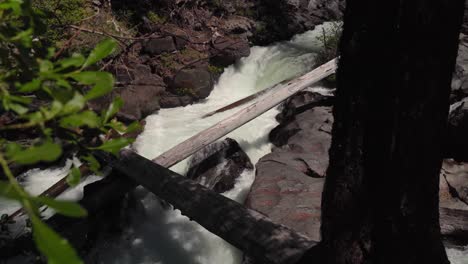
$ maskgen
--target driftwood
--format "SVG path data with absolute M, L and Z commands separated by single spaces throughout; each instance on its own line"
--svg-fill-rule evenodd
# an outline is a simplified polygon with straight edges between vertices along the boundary
M 296 93 L 329 76 L 335 72 L 337 59 L 334 59 L 319 67 L 305 75 L 296 79 L 292 80 L 283 86 L 279 86 L 271 90 L 260 96 L 256 102 L 249 106 L 207 129 L 181 143 L 152 160 L 165 167 L 170 167 L 183 160 L 193 154 L 197 151 L 213 142 L 271 109 Z
M 207 229 L 241 250 L 246 254 L 263 263 L 280 263 L 287 264 L 297 263 L 305 253 L 314 246 L 315 242 L 282 225 L 276 224 L 263 215 L 255 211 L 247 209 L 242 205 L 202 186 L 187 178 L 177 174 L 129 150 L 123 150 L 119 159 L 105 158 L 115 170 L 139 183 L 159 197 L 172 205 L 181 212 Z

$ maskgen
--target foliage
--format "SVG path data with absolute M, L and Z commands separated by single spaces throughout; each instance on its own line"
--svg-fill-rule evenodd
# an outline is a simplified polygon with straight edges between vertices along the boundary
M 342 22 L 331 22 L 330 27 L 326 27 L 322 28 L 322 34 L 318 37 L 319 43 L 320 41 L 321 48 L 317 54 L 316 61 L 317 66 L 321 65 L 331 60 L 337 56 L 338 46 L 342 31 Z
M 148 11 L 146 15 L 147 15 L 148 19 L 152 22 L 156 24 L 163 24 L 167 21 L 167 17 L 164 17 L 157 14 L 153 11 Z
M 44 196 L 36 197 L 26 192 L 17 181 L 10 168 L 11 164 L 33 165 L 39 162 L 52 162 L 63 156 L 63 148 L 72 149 L 85 166 L 97 172 L 101 166 L 94 156 L 96 151 L 104 151 L 117 154 L 120 149 L 131 143 L 132 139 L 117 137 L 110 138 L 110 134 L 127 133 L 135 129 L 136 125 L 126 126 L 113 118 L 123 104 L 121 98 L 116 98 L 105 111 L 99 114 L 87 109 L 87 102 L 105 95 L 113 90 L 114 78 L 110 73 L 93 70 L 94 65 L 112 53 L 117 46 L 113 40 L 106 40 L 97 45 L 87 56 L 78 53 L 70 56 L 61 58 L 54 48 L 49 47 L 41 41 L 44 31 L 43 23 L 39 20 L 37 11 L 32 8 L 30 0 L 3 0 L 0 4 L 0 116 L 8 116 L 10 120 L 0 126 L 0 166 L 9 181 L 0 181 L 0 196 L 20 202 L 30 218 L 33 230 L 33 237 L 40 252 L 46 256 L 49 263 L 82 263 L 74 249 L 54 231 L 41 221 L 40 207 L 45 206 L 51 207 L 58 213 L 73 217 L 83 217 L 87 212 L 77 204 L 72 202 L 58 201 Z M 79 168 L 73 168 L 68 178 L 69 184 L 77 184 L 80 180 L 81 174 Z M 15 135 L 22 133 L 33 137 L 31 146 L 14 140 Z
M 198 97 L 197 93 L 191 88 L 183 87 L 179 87 L 174 90 L 175 94 L 179 95 L 180 96 L 186 96 L 186 95 L 194 97 Z
M 319 43 L 320 41 L 321 48 L 318 52 L 315 61 L 315 66 L 317 67 L 333 59 L 337 56 L 338 52 L 338 47 L 340 39 L 342 32 L 342 22 L 331 22 L 331 26 L 327 28 L 322 28 L 322 34 L 318 37 Z M 335 86 L 336 80 L 336 75 L 334 74 L 324 80 L 326 84 L 331 86 Z
M 49 43 L 54 43 L 62 39 L 67 25 L 75 24 L 84 19 L 87 14 L 85 7 L 85 0 L 46 0 L 48 1 L 40 0 L 32 0 L 32 7 L 41 17 L 48 26 L 48 28 L 43 36 Z
M 224 72 L 224 68 L 223 67 L 219 67 L 214 65 L 209 64 L 211 65 L 208 65 L 208 71 L 212 73 L 212 74 L 219 75 L 223 73 Z

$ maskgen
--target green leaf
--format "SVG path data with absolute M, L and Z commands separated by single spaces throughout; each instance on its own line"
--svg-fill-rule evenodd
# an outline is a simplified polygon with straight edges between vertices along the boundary
M 46 109 L 47 108 L 41 108 L 41 111 L 45 119 L 49 120 L 55 117 L 63 108 L 63 104 L 60 102 L 56 100 L 54 100 L 51 105 L 50 108 Z
M 95 173 L 99 173 L 99 170 L 101 166 L 98 160 L 91 154 L 84 156 L 81 158 L 86 161 L 91 171 L 93 171 Z
M 136 140 L 133 139 L 125 138 L 121 137 L 123 138 L 112 139 L 106 142 L 104 142 L 101 146 L 94 148 L 90 148 L 93 149 L 102 150 L 106 152 L 109 152 L 115 155 L 117 155 L 120 150 L 130 144 Z
M 83 55 L 78 53 L 74 53 L 71 57 L 60 60 L 57 63 L 64 69 L 71 67 L 81 67 L 85 61 L 85 59 Z
M 54 67 L 52 62 L 48 60 L 39 60 L 39 69 L 41 73 L 45 73 L 50 72 L 53 68 Z
M 100 119 L 95 112 L 88 110 L 89 111 L 84 111 L 80 113 L 70 115 L 62 118 L 59 123 L 61 127 L 68 128 L 76 128 L 84 126 L 88 126 L 90 128 L 96 128 L 100 126 Z
M 77 112 L 83 109 L 85 105 L 86 101 L 84 97 L 79 92 L 75 92 L 75 93 L 72 99 L 66 103 L 62 110 L 61 114 L 64 115 L 66 115 Z
M 131 133 L 138 130 L 142 128 L 142 127 L 138 121 L 134 121 L 134 122 L 127 126 L 127 128 L 125 132 L 126 133 Z
M 107 110 L 103 115 L 103 123 L 107 123 L 120 109 L 123 105 L 124 104 L 123 100 L 119 97 L 116 97 L 113 101 L 109 106 Z
M 77 81 L 81 84 L 86 85 L 90 85 L 95 84 L 91 89 L 84 97 L 88 100 L 95 99 L 111 92 L 114 85 L 114 80 L 113 75 L 107 72 L 85 71 L 86 72 L 81 72 L 70 74 L 69 76 Z
M 116 131 L 120 133 L 125 133 L 127 129 L 127 128 L 123 123 L 118 121 L 114 119 L 110 121 L 112 122 L 107 123 L 106 126 L 107 127 L 111 128 Z
M 40 252 L 46 256 L 49 264 L 83 264 L 83 261 L 79 257 L 68 241 L 58 235 L 55 231 L 50 228 L 40 220 L 35 214 L 29 216 L 32 222 L 33 230 L 33 237 Z
M 41 79 L 35 79 L 31 81 L 22 85 L 18 88 L 18 91 L 24 93 L 29 93 L 35 91 L 39 89 L 42 82 Z
M 20 115 L 22 115 L 28 112 L 28 108 L 25 107 L 19 104 L 11 103 L 9 104 L 9 108 L 15 112 Z
M 39 197 L 34 197 L 32 198 L 34 201 L 47 206 L 54 209 L 56 212 L 66 216 L 73 217 L 83 217 L 87 216 L 87 211 L 83 208 L 77 203 L 75 202 L 56 200 L 48 197 L 42 196 L 37 196 Z
M 22 198 L 20 194 L 16 191 L 10 183 L 2 181 L 0 181 L 0 196 L 2 196 L 8 199 L 17 200 L 21 200 Z
M 68 184 L 73 187 L 79 184 L 81 179 L 81 173 L 79 169 L 74 166 L 73 166 L 71 170 L 66 179 Z
M 97 98 L 98 98 L 111 92 L 113 88 L 114 84 L 114 79 L 112 75 L 108 73 L 107 74 L 105 78 L 97 82 L 95 86 L 85 95 L 86 100 L 91 100 Z
M 23 1 L 21 0 L 8 0 L 10 1 L 1 2 L 0 5 L 0 10 L 5 10 L 9 9 L 12 10 L 15 15 L 20 15 L 21 13 L 21 4 L 23 4 Z
M 60 79 L 60 78 L 56 80 L 56 84 L 61 87 L 67 88 L 68 89 L 72 89 L 72 87 L 68 81 L 64 79 Z
M 91 65 L 92 65 L 113 53 L 117 47 L 117 44 L 115 40 L 111 39 L 106 39 L 100 43 L 96 45 L 96 46 L 93 50 L 89 55 L 86 61 L 82 67 L 83 69 Z
M 102 79 L 104 74 L 106 74 L 105 72 L 93 71 L 85 71 L 81 72 L 74 72 L 74 73 L 67 75 L 70 77 L 74 79 L 81 84 L 85 85 L 89 85 L 97 83 L 99 79 Z
M 62 152 L 61 146 L 50 141 L 46 141 L 41 145 L 29 147 L 24 149 L 15 143 L 11 143 L 7 145 L 6 152 L 7 157 L 12 161 L 25 165 L 29 164 L 33 164 L 42 161 L 49 162 L 54 161 L 61 156 Z

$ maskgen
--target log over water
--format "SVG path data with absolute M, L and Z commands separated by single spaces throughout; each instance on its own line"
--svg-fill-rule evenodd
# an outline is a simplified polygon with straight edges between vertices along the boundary
M 263 215 L 255 211 L 247 209 L 242 205 L 232 200 L 206 188 L 139 155 L 129 150 L 123 150 L 120 159 L 108 158 L 113 168 L 122 174 L 134 180 L 152 192 L 160 198 L 170 203 L 191 219 L 244 252 L 262 263 L 277 263 L 288 264 L 297 263 L 305 253 L 314 246 L 315 242 L 300 234 L 282 225 L 276 224 Z

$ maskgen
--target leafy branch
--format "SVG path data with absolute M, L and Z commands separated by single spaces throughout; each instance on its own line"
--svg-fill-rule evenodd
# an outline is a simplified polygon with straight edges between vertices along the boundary
M 93 155 L 95 151 L 105 151 L 117 155 L 120 150 L 133 142 L 133 139 L 123 137 L 119 134 L 128 133 L 139 128 L 137 123 L 127 126 L 115 119 L 115 115 L 123 105 L 123 101 L 117 97 L 102 113 L 97 113 L 87 108 L 87 103 L 110 93 L 114 85 L 114 77 L 107 72 L 93 70 L 100 61 L 113 54 L 117 45 L 115 41 L 110 39 L 101 42 L 87 56 L 77 53 L 57 59 L 55 48 L 49 47 L 40 41 L 44 26 L 39 15 L 32 9 L 30 0 L 5 0 L 0 3 L 0 116 L 10 116 L 10 120 L 0 127 L 0 166 L 7 180 L 0 182 L 0 197 L 18 201 L 30 218 L 32 225 L 33 237 L 40 252 L 48 259 L 48 263 L 83 263 L 71 245 L 41 220 L 40 208 L 44 206 L 52 208 L 58 213 L 72 217 L 86 217 L 86 210 L 74 202 L 58 201 L 46 196 L 34 196 L 25 191 L 18 181 L 10 168 L 12 164 L 33 165 L 42 162 L 54 162 L 63 156 L 64 148 L 70 149 L 88 168 L 97 174 L 102 166 Z M 73 186 L 80 182 L 81 174 L 79 168 L 73 167 L 67 178 L 68 185 Z M 31 145 L 17 140 L 18 134 L 34 135 Z M 111 138 L 107 137 L 110 134 L 119 135 Z

